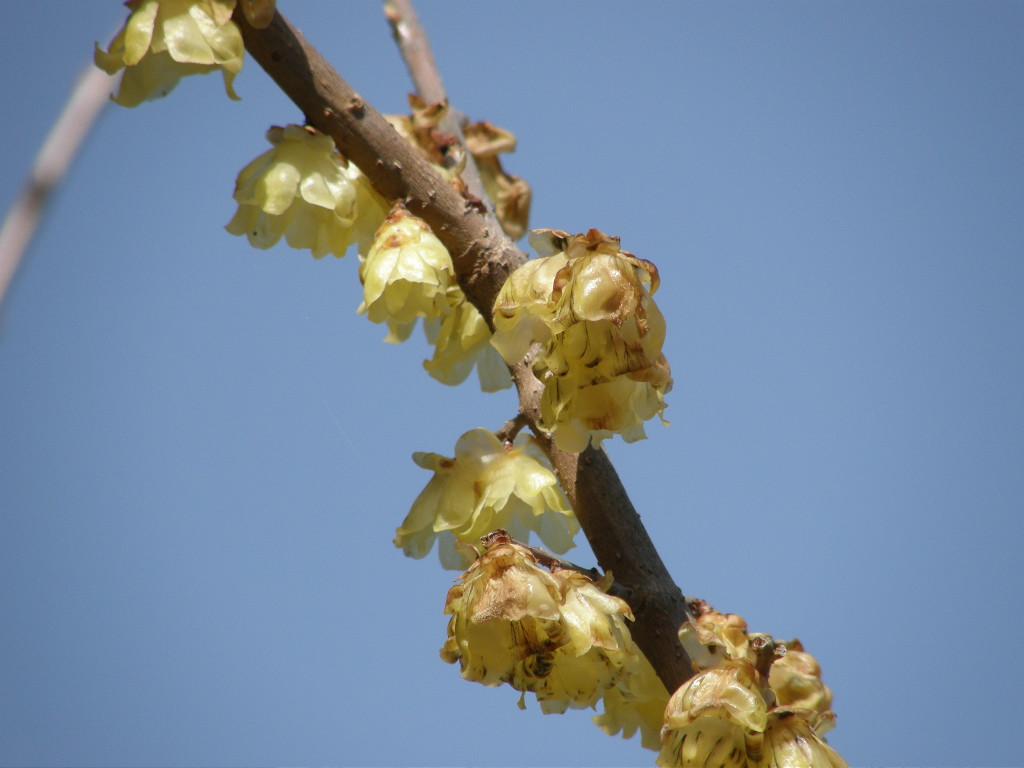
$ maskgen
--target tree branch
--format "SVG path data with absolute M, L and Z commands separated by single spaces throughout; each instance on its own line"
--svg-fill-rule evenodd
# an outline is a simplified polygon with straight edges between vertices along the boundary
M 37 229 L 53 191 L 59 185 L 99 115 L 107 104 L 117 78 L 108 75 L 90 63 L 86 70 L 81 74 L 63 111 L 47 136 L 21 194 L 10 210 L 0 230 L 0 304 Z
M 332 137 L 340 150 L 356 164 L 384 198 L 404 200 L 410 211 L 424 219 L 451 253 L 462 288 L 489 323 L 497 292 L 510 273 L 527 257 L 477 208 L 446 183 L 417 148 L 406 142 L 372 106 L 366 103 L 279 12 L 265 29 L 254 29 L 236 9 L 235 18 L 250 54 L 302 111 L 311 125 Z M 563 453 L 542 438 L 581 525 L 603 570 L 613 570 L 615 579 L 630 591 L 630 605 L 636 617 L 632 635 L 669 690 L 673 690 L 694 673 L 690 660 L 676 638 L 677 629 L 688 617 L 685 599 L 667 571 L 605 452 L 591 448 L 579 456 Z M 520 408 L 536 426 L 542 387 L 527 365 L 521 363 L 511 367 L 519 390 Z
M 385 0 L 385 15 L 391 27 L 393 35 L 420 98 L 429 103 L 441 103 L 449 100 L 428 39 L 410 0 Z M 449 108 L 440 124 L 440 129 L 456 138 L 466 160 L 461 176 L 471 194 L 483 201 L 488 201 L 476 163 L 471 153 L 467 150 L 462 129 L 463 115 L 449 104 Z M 500 226 L 491 204 L 488 208 L 488 218 L 491 226 Z

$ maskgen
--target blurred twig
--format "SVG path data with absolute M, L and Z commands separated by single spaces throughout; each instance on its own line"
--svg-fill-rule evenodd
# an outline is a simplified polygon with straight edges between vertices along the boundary
M 1 304 L 41 220 L 53 192 L 63 179 L 96 120 L 106 105 L 118 78 L 108 75 L 91 64 L 80 76 L 63 111 L 47 136 L 21 193 L 8 213 L 0 230 L 0 300 Z

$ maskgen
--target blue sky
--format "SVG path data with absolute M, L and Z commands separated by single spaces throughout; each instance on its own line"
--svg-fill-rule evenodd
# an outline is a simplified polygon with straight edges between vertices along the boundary
M 659 264 L 675 385 L 666 427 L 651 425 L 647 442 L 607 446 L 670 569 L 686 592 L 747 617 L 752 629 L 800 639 L 821 661 L 840 721 L 831 741 L 853 765 L 1019 765 L 1022 504 L 1024 428 L 1024 145 L 1022 5 L 1010 3 L 637 3 L 420 3 L 452 98 L 468 114 L 513 129 L 521 148 L 506 165 L 535 186 L 533 225 L 619 234 L 626 248 Z M 409 460 L 416 449 L 447 453 L 466 429 L 498 426 L 514 413 L 513 397 L 439 385 L 420 371 L 426 343 L 384 346 L 382 329 L 355 315 L 360 296 L 355 257 L 318 262 L 283 245 L 265 253 L 226 233 L 234 174 L 265 147 L 265 128 L 301 117 L 250 59 L 229 103 L 218 76 L 186 80 L 168 99 L 133 110 L 110 108 L 77 162 L 0 313 L 0 765 L 646 765 L 654 755 L 596 730 L 587 711 L 543 718 L 534 704 L 520 713 L 514 691 L 469 685 L 437 657 L 446 629 L 441 607 L 453 577 L 434 560 L 406 561 L 390 540 L 427 475 Z M 0 38 L 0 81 L 8 109 L 0 131 L 0 207 L 6 209 L 95 40 L 106 41 L 123 16 L 119 3 L 8 3 Z M 362 95 L 385 111 L 403 111 L 409 85 L 377 3 L 279 2 Z

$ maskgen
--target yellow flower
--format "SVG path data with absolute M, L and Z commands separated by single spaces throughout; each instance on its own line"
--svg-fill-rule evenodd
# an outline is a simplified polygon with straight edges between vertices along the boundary
M 770 715 L 762 742 L 748 764 L 750 768 L 848 768 L 845 760 L 818 736 L 806 718 L 795 713 L 787 713 L 780 711 Z
M 344 161 L 336 150 L 332 139 L 310 127 L 291 125 L 270 128 L 266 137 L 273 147 L 246 166 L 237 177 L 234 197 L 240 206 L 226 228 L 232 234 L 245 235 L 253 246 L 264 249 L 275 245 L 283 235 L 292 248 L 310 249 L 314 257 L 321 258 L 330 252 L 341 258 L 353 242 L 365 251 L 374 232 L 387 213 L 384 204 L 355 165 Z
M 584 384 L 573 378 L 552 376 L 547 378 L 541 402 L 542 426 L 549 431 L 560 449 L 570 452 L 582 452 L 591 443 L 597 444 L 618 433 L 627 443 L 646 438 L 643 425 L 646 420 L 661 414 L 665 406 L 663 393 L 647 383 L 623 376 L 592 384 Z
M 664 318 L 651 296 L 659 286 L 656 267 L 620 249 L 620 241 L 597 230 L 575 236 L 553 230 L 537 230 L 530 240 L 541 257 L 520 267 L 504 284 L 494 305 L 495 333 L 492 343 L 510 365 L 523 357 L 534 343 L 544 346 L 533 368 L 544 384 L 541 425 L 564 451 L 578 452 L 617 433 L 629 442 L 646 437 L 642 424 L 665 411 L 664 396 L 672 387 L 671 371 L 662 351 L 666 329 Z
M 547 343 L 551 337 L 550 327 L 553 321 L 554 309 L 551 299 L 555 278 L 567 261 L 564 252 L 555 255 L 529 260 L 511 274 L 500 290 L 493 309 L 495 331 L 491 343 L 511 365 L 525 357 L 533 343 Z
M 131 0 L 127 4 L 131 12 L 129 18 L 104 52 L 97 44 L 94 56 L 95 64 L 111 75 L 122 69 L 126 70 L 114 100 L 125 107 L 133 107 L 145 101 L 166 96 L 184 76 L 221 70 L 229 98 L 239 99 L 233 88 L 233 81 L 242 68 L 244 56 L 244 44 L 239 30 L 231 19 L 236 0 Z
M 445 661 L 460 664 L 463 678 L 492 686 L 507 682 L 522 691 L 530 680 L 549 673 L 553 654 L 565 641 L 559 610 L 561 596 L 558 584 L 549 572 L 539 566 L 529 550 L 512 543 L 507 536 L 499 533 L 489 537 L 485 553 L 473 562 L 447 594 L 444 613 L 451 616 L 447 638 L 441 653 Z
M 374 242 L 360 268 L 360 275 L 364 288 L 364 301 L 358 310 L 374 323 L 387 323 L 390 332 L 387 340 L 392 343 L 403 341 L 409 336 L 418 318 L 440 317 L 448 312 L 447 290 L 454 284 L 454 270 L 449 253 L 425 222 L 409 213 L 401 204 L 397 204 L 375 235 Z
M 680 687 L 671 697 L 666 710 L 661 753 L 657 762 L 658 766 L 680 766 L 687 768 L 718 766 L 725 768 L 747 768 L 746 733 L 763 733 L 768 719 L 766 704 L 761 694 L 753 667 L 743 662 L 727 662 L 722 666 L 700 672 Z
M 553 551 L 562 553 L 570 549 L 579 526 L 543 452 L 527 434 L 521 432 L 513 446 L 507 446 L 487 429 L 474 429 L 464 434 L 456 443 L 454 459 L 431 453 L 415 453 L 412 458 L 418 465 L 436 473 L 418 497 L 396 534 L 395 543 L 410 557 L 423 558 L 439 536 L 439 554 L 445 568 L 463 569 L 473 556 L 470 546 L 495 529 L 505 529 L 518 539 L 526 542 L 531 530 Z
M 566 569 L 544 570 L 530 551 L 512 542 L 504 530 L 486 538 L 485 550 L 449 592 L 444 612 L 452 616 L 441 657 L 450 663 L 460 662 L 463 678 L 494 686 L 505 682 L 521 692 L 534 692 L 544 713 L 562 713 L 569 708 L 594 707 L 601 697 L 634 675 L 642 656 L 632 640 L 625 622 L 633 617 L 626 602 L 611 596 L 584 574 Z M 618 729 L 640 727 L 625 716 Z M 631 693 L 626 686 L 620 692 Z
M 804 651 L 798 641 L 785 643 L 786 652 L 770 666 L 768 682 L 779 706 L 795 710 L 805 710 L 816 715 L 827 715 L 831 711 L 832 701 L 832 691 L 822 682 L 820 665 L 814 656 Z M 831 720 L 827 717 L 822 725 L 831 726 Z M 816 727 L 817 732 L 821 734 L 825 731 Z
M 494 392 L 510 387 L 512 382 L 508 369 L 501 357 L 490 344 L 491 332 L 484 319 L 474 305 L 469 302 L 457 284 L 447 290 L 447 310 L 440 316 L 424 319 L 424 327 L 428 340 L 434 347 L 434 354 L 431 360 L 424 361 L 424 368 L 433 378 L 447 385 L 457 385 L 466 379 L 472 369 L 476 367 L 481 389 L 486 392 Z
M 631 738 L 638 730 L 641 735 L 641 743 L 644 748 L 656 751 L 660 748 L 660 732 L 669 695 L 665 687 L 644 655 L 638 651 L 637 658 L 615 685 L 603 695 L 603 713 L 594 717 L 594 721 L 608 736 L 622 732 L 623 738 Z
M 450 254 L 425 222 L 410 213 L 398 202 L 375 236 L 374 243 L 360 267 L 360 277 L 364 285 L 364 301 L 357 311 L 376 323 L 387 323 L 389 331 L 387 343 L 399 343 L 408 339 L 418 319 L 423 318 L 427 340 L 434 348 L 433 358 L 424 362 L 424 367 L 433 378 L 447 385 L 458 385 L 466 379 L 475 365 L 482 390 L 492 392 L 510 387 L 513 381 L 500 355 L 490 345 L 491 332 L 482 316 L 466 298 L 456 281 Z
M 722 614 L 716 611 L 711 610 L 702 614 L 695 619 L 695 624 L 698 640 L 706 646 L 717 647 L 722 649 L 727 657 L 734 660 L 755 661 L 750 646 L 748 635 L 748 625 L 742 617 L 736 614 Z

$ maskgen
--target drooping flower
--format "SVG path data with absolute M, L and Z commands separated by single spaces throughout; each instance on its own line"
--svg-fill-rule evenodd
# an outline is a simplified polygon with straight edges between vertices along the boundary
M 491 332 L 481 314 L 465 297 L 459 285 L 452 285 L 447 292 L 447 310 L 440 316 L 424 319 L 424 327 L 428 340 L 434 347 L 434 356 L 423 363 L 425 369 L 433 378 L 447 385 L 457 385 L 466 379 L 475 366 L 482 391 L 488 392 L 498 391 L 510 387 L 512 382 L 508 369 L 500 355 L 490 344 Z
M 456 443 L 454 459 L 431 453 L 415 453 L 412 458 L 418 465 L 436 473 L 418 497 L 396 534 L 395 543 L 410 557 L 423 558 L 439 538 L 439 554 L 445 568 L 464 569 L 475 554 L 468 548 L 494 529 L 505 529 L 518 539 L 526 542 L 532 530 L 550 550 L 561 553 L 570 549 L 579 526 L 542 450 L 527 434 L 521 432 L 512 446 L 504 444 L 497 436 L 485 429 L 474 429 L 464 434 Z
M 848 768 L 845 760 L 820 737 L 820 733 L 813 730 L 808 719 L 796 713 L 787 713 L 780 710 L 769 715 L 769 719 L 761 744 L 754 750 L 754 754 L 748 764 L 752 768 Z
M 228 95 L 233 99 L 239 99 L 233 88 L 233 81 L 242 68 L 244 57 L 244 46 L 240 31 L 231 19 L 236 0 L 130 0 L 126 4 L 131 12 L 129 18 L 104 52 L 97 44 L 94 55 L 95 64 L 109 74 L 114 74 L 123 68 L 125 72 L 114 101 L 126 107 L 133 107 L 145 101 L 166 96 L 182 77 L 221 70 Z
M 418 318 L 440 318 L 449 313 L 447 292 L 454 284 L 454 270 L 449 253 L 425 222 L 409 213 L 401 204 L 397 204 L 379 229 L 365 259 L 359 267 L 364 289 L 364 301 L 358 310 L 374 323 L 386 323 L 390 331 L 387 341 L 396 343 L 407 339 Z
M 374 242 L 360 268 L 360 277 L 364 285 L 364 301 L 357 311 L 377 323 L 386 323 L 389 329 L 386 342 L 398 343 L 408 339 L 418 319 L 422 318 L 428 342 L 435 348 L 432 358 L 423 362 L 425 370 L 436 380 L 452 386 L 462 383 L 476 366 L 482 391 L 491 392 L 511 387 L 512 382 L 507 366 L 489 343 L 491 332 L 482 316 L 468 300 L 457 283 L 450 255 L 425 222 L 409 213 L 399 202 L 375 235 Z
M 332 138 L 308 126 L 290 125 L 270 128 L 266 137 L 273 147 L 248 164 L 237 177 L 234 196 L 239 207 L 226 228 L 232 234 L 246 236 L 251 244 L 258 248 L 270 248 L 284 236 L 292 248 L 311 250 L 314 257 L 321 258 L 330 253 L 340 258 L 354 242 L 362 251 L 367 248 L 375 231 L 386 215 L 385 205 L 356 166 L 345 161 L 336 150 Z
M 546 386 L 542 400 L 542 424 L 562 450 L 578 452 L 616 433 L 628 441 L 645 438 L 644 423 L 665 410 L 664 396 L 672 387 L 671 371 L 662 352 L 665 336 L 665 321 L 652 297 L 659 284 L 655 266 L 621 250 L 619 240 L 594 229 L 578 237 L 552 230 L 538 230 L 530 240 L 541 257 L 520 267 L 506 282 L 494 303 L 495 333 L 492 343 L 510 364 L 521 359 L 535 342 L 544 348 L 533 369 Z
M 744 663 L 728 661 L 722 666 L 700 672 L 681 686 L 671 697 L 666 710 L 661 752 L 657 761 L 659 766 L 681 766 L 687 768 L 718 766 L 725 768 L 747 768 L 746 734 L 763 734 L 768 718 L 767 708 L 753 666 Z
M 603 713 L 594 717 L 594 722 L 608 735 L 622 734 L 623 738 L 630 739 L 638 730 L 641 735 L 641 743 L 644 748 L 658 751 L 660 747 L 660 733 L 669 696 L 668 692 L 646 657 L 640 654 L 637 661 L 603 697 Z
M 769 670 L 769 685 L 774 693 L 778 705 L 795 710 L 803 710 L 820 715 L 827 715 L 832 709 L 832 691 L 822 682 L 820 665 L 814 656 L 804 651 L 798 640 L 785 643 L 786 653 L 774 661 Z M 831 726 L 831 720 L 826 717 L 827 724 Z M 819 735 L 824 732 L 816 726 Z
M 688 768 L 720 765 L 732 768 L 846 768 L 846 762 L 822 739 L 825 732 L 834 724 L 835 716 L 831 709 L 831 691 L 822 683 L 820 666 L 798 641 L 777 644 L 769 635 L 748 633 L 741 616 L 719 614 L 704 603 L 689 630 L 720 655 L 716 666 L 701 671 L 672 694 L 666 712 L 658 765 Z
M 561 713 L 570 708 L 594 707 L 604 698 L 606 711 L 594 720 L 607 732 L 629 736 L 641 729 L 646 747 L 659 726 L 667 694 L 629 634 L 627 622 L 633 618 L 627 603 L 606 593 L 604 583 L 595 582 L 581 572 L 555 567 L 549 572 L 540 566 L 530 551 L 512 542 L 506 533 L 500 530 L 486 539 L 485 550 L 449 592 L 444 611 L 451 616 L 441 658 L 451 663 L 460 663 L 463 678 L 489 685 L 509 684 L 518 691 L 535 693 L 543 713 Z M 661 695 L 660 705 L 650 705 Z

